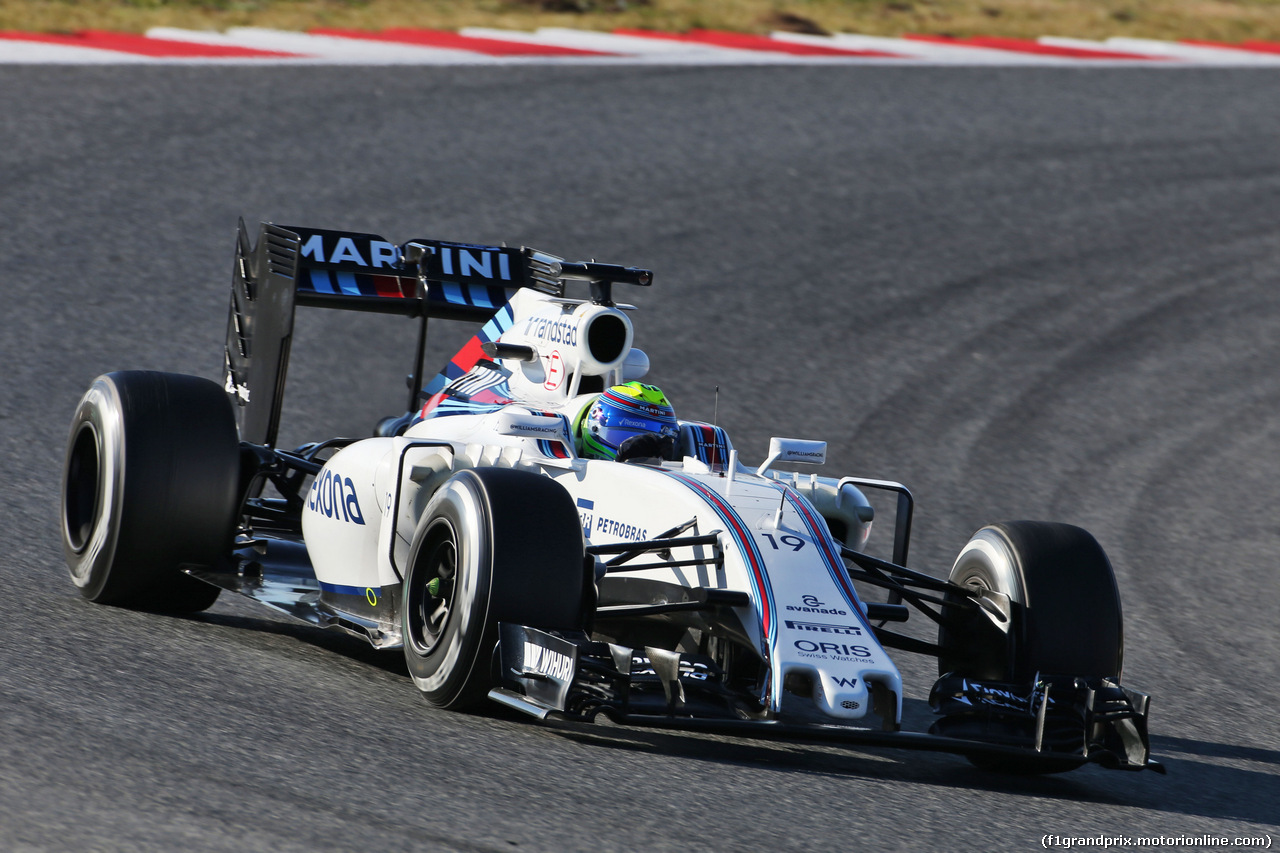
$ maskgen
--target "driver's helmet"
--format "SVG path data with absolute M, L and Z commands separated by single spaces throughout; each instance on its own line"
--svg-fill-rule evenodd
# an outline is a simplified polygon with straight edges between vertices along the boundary
M 674 411 L 661 390 L 655 386 L 632 381 L 610 388 L 598 397 L 589 409 L 582 427 L 582 455 L 590 458 L 615 460 L 624 441 L 636 435 L 653 434 L 674 440 L 679 428 Z

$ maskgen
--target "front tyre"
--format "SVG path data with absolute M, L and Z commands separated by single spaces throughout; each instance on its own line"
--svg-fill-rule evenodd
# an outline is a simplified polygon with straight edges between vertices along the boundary
M 579 631 L 585 622 L 584 554 L 581 527 L 575 506 L 566 489 L 545 476 L 512 469 L 482 468 L 460 471 L 441 486 L 425 510 L 414 536 L 402 601 L 402 627 L 406 662 L 415 683 L 432 706 L 462 711 L 480 703 L 496 683 L 492 662 L 500 622 L 510 622 L 548 630 Z
M 959 553 L 949 577 L 953 583 L 976 590 L 987 589 L 1009 596 L 1012 606 L 1012 619 L 1007 632 L 999 629 L 984 614 L 972 611 L 963 617 L 954 609 L 952 627 L 943 626 L 939 633 L 939 674 L 951 672 L 978 680 L 1027 682 L 1040 673 L 1119 678 L 1123 659 L 1122 615 L 1118 589 L 1110 562 L 1095 538 L 1082 528 L 1060 523 L 1016 521 L 990 525 L 979 530 Z
M 200 377 L 128 370 L 98 377 L 83 397 L 73 417 L 65 459 L 61 507 L 62 544 L 71 577 L 83 596 L 97 603 L 168 612 L 192 612 L 205 609 L 216 600 L 219 590 L 182 572 L 182 566 L 216 566 L 230 551 L 238 509 L 239 441 L 232 409 L 221 386 Z

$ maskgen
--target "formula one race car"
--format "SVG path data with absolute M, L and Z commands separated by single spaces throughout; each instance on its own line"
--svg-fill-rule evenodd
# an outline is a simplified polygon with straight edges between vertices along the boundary
M 1065 524 L 1019 521 L 984 526 L 964 547 L 945 581 L 905 567 L 914 505 L 908 489 L 892 481 L 775 471 L 776 463 L 823 463 L 826 443 L 774 437 L 763 462 L 747 467 L 721 426 L 678 420 L 658 389 L 642 384 L 649 358 L 633 345 L 632 306 L 614 303 L 617 287 L 651 285 L 649 270 L 564 259 L 533 250 L 416 239 L 398 246 L 374 235 L 263 224 L 256 246 L 240 223 L 222 386 L 194 376 L 122 371 L 98 377 L 80 403 L 71 426 L 63 484 L 62 529 L 72 579 L 86 598 L 106 604 L 165 611 L 200 611 L 226 588 L 318 626 L 339 628 L 384 649 L 402 649 L 415 685 L 435 707 L 466 710 L 494 701 L 542 719 L 594 721 L 948 751 L 994 769 L 1053 772 L 1093 763 L 1124 769 L 1160 768 L 1148 755 L 1148 696 L 1120 685 L 1123 619 L 1109 560 L 1090 533 Z M 417 319 L 419 332 L 407 412 L 378 422 L 370 439 L 325 439 L 287 451 L 276 446 L 295 310 L 296 305 L 398 314 Z M 902 732 L 903 684 L 887 648 L 937 657 L 940 676 L 929 696 L 936 719 L 929 732 Z M 476 321 L 482 328 L 425 387 L 420 375 L 429 317 Z M 875 513 L 867 495 L 883 494 L 896 508 L 891 562 L 863 552 Z M 889 630 L 912 610 L 939 625 L 936 643 Z M 886 602 L 860 600 L 853 581 L 887 590 Z

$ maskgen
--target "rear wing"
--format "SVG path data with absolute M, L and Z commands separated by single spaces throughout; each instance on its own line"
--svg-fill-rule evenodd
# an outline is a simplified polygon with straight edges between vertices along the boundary
M 400 315 L 420 320 L 417 354 L 410 376 L 411 395 L 407 409 L 415 409 L 429 318 L 485 323 L 507 304 L 510 291 L 528 286 L 563 298 L 567 280 L 589 283 L 592 301 L 612 305 L 611 286 L 615 283 L 649 286 L 653 274 L 648 270 L 591 262 L 571 262 L 533 249 L 480 245 L 421 239 L 397 245 L 373 234 L 262 224 L 256 245 L 252 243 L 243 219 L 238 226 L 225 359 L 225 389 L 235 405 L 242 441 L 273 447 L 277 436 L 296 306 L 319 307 Z

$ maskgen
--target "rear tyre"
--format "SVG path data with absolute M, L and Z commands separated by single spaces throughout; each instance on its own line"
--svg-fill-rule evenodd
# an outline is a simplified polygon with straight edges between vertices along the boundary
M 211 567 L 229 555 L 238 511 L 239 441 L 233 412 L 221 386 L 200 377 L 128 370 L 100 376 L 82 398 L 73 418 L 65 458 L 61 508 L 63 547 L 71 578 L 85 598 L 98 603 L 165 612 L 192 612 L 206 609 L 216 600 L 219 590 L 182 572 L 182 566 Z
M 1038 673 L 1120 678 L 1123 659 L 1122 611 L 1111 562 L 1093 536 L 1079 527 L 1059 523 L 1016 521 L 991 525 L 980 529 L 960 552 L 948 578 L 958 585 L 1009 595 L 1012 613 L 1008 632 L 1002 631 L 983 613 L 947 608 L 955 621 L 939 630 L 939 674 L 954 673 L 974 680 L 1030 684 Z M 1055 772 L 1076 766 L 1046 759 L 1006 759 L 970 758 L 977 766 L 1011 772 Z
M 586 594 L 584 552 L 581 527 L 573 501 L 565 489 L 545 476 L 511 469 L 483 468 L 460 471 L 441 486 L 427 507 L 415 533 L 404 584 L 402 624 L 406 662 L 415 683 L 432 706 L 461 711 L 479 704 L 497 682 L 493 664 L 499 622 L 511 622 L 548 630 L 579 631 L 585 622 Z

